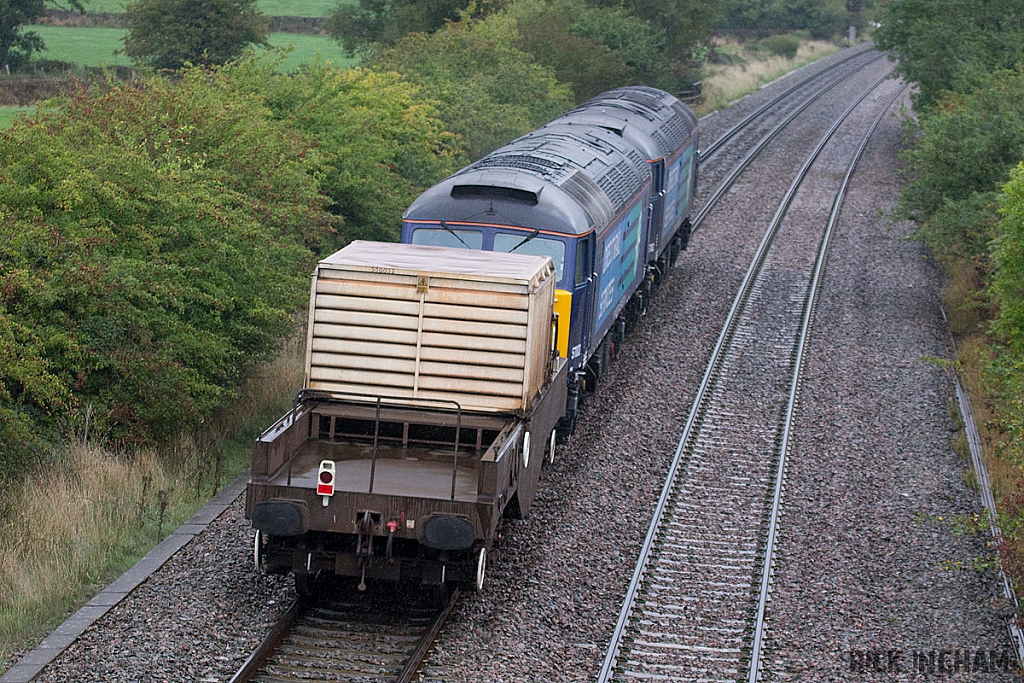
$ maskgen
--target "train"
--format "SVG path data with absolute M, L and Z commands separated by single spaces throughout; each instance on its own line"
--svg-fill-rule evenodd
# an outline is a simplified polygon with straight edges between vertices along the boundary
M 474 163 L 424 192 L 404 213 L 400 240 L 404 243 L 547 255 L 551 257 L 557 272 L 556 309 L 560 321 L 556 348 L 568 359 L 569 401 L 561 429 L 564 435 L 573 431 L 580 397 L 600 380 L 622 339 L 646 310 L 653 289 L 689 242 L 691 218 L 698 177 L 698 121 L 690 109 L 669 93 L 651 87 L 631 86 L 605 92 Z
M 304 385 L 291 410 L 256 438 L 244 511 L 254 530 L 253 560 L 259 572 L 294 574 L 297 591 L 311 594 L 319 576 L 352 577 L 363 590 L 369 580 L 419 583 L 446 591 L 456 584 L 482 590 L 490 553 L 504 519 L 528 515 L 539 485 L 542 463 L 554 461 L 557 444 L 573 433 L 581 398 L 599 382 L 625 336 L 645 312 L 655 286 L 688 243 L 697 178 L 698 136 L 696 116 L 674 96 L 651 87 L 631 86 L 606 92 L 488 155 L 422 193 L 403 214 L 400 243 L 354 242 L 318 263 L 311 284 Z

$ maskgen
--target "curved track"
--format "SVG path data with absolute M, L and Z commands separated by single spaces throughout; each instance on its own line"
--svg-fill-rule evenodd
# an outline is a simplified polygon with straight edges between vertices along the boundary
M 783 491 L 789 427 L 797 402 L 802 355 L 830 235 L 847 183 L 865 142 L 853 157 L 822 230 L 807 230 L 808 218 L 784 221 L 805 182 L 826 183 L 833 170 L 826 168 L 810 176 L 815 161 L 847 117 L 885 82 L 884 78 L 871 85 L 832 126 L 809 157 L 782 201 L 756 252 L 712 354 L 654 514 L 598 680 L 603 681 L 651 678 L 662 680 L 757 681 L 772 572 L 772 555 Z M 895 99 L 893 94 L 863 136 L 866 142 L 881 115 Z M 800 211 L 813 211 L 813 197 Z

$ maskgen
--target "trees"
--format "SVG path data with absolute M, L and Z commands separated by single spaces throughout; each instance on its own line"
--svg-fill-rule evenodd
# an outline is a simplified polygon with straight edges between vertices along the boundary
M 185 64 L 223 64 L 237 57 L 248 45 L 267 45 L 266 38 L 269 19 L 258 11 L 255 0 L 134 0 L 125 7 L 128 30 L 124 40 L 126 54 L 136 62 L 157 69 L 177 70 Z
M 859 16 L 865 1 L 853 2 L 849 0 L 776 0 L 727 0 L 722 22 L 731 31 L 736 31 L 761 37 L 800 30 L 808 31 L 813 38 L 828 39 L 844 32 L 850 24 L 861 21 Z
M 666 57 L 673 62 L 685 65 L 690 61 L 692 52 L 695 47 L 710 40 L 716 25 L 724 10 L 725 0 L 675 0 L 669 3 L 662 0 L 625 0 L 620 3 L 652 26 L 661 27 L 665 34 Z M 621 0 L 605 0 L 594 4 L 618 6 Z
M 1024 381 L 1024 160 L 1012 171 L 1010 181 L 1003 186 L 1000 201 L 1002 218 L 999 225 L 998 236 L 993 243 L 993 260 L 997 266 L 990 289 L 998 314 L 993 323 L 993 330 L 1012 352 L 1018 365 L 1018 382 Z M 1018 437 L 1024 447 L 1024 410 L 1016 414 L 1020 420 Z M 1024 408 L 1024 390 L 1016 394 L 1018 403 Z
M 321 63 L 309 65 L 290 75 L 272 73 L 271 66 L 253 58 L 227 67 L 222 71 L 241 97 L 256 97 L 266 105 L 274 117 L 294 127 L 315 141 L 318 157 L 317 173 L 321 189 L 330 200 L 329 210 L 340 218 L 343 241 L 354 239 L 397 240 L 402 212 L 423 189 L 454 171 L 463 160 L 457 149 L 455 137 L 444 129 L 434 103 L 417 98 L 418 89 L 395 73 L 358 69 L 339 70 Z
M 978 82 L 979 87 L 967 94 L 947 94 L 934 109 L 921 117 L 919 133 L 902 156 L 913 173 L 902 193 L 901 211 L 921 224 L 922 233 L 940 256 L 956 256 L 984 260 L 987 256 L 993 227 L 997 220 L 996 205 L 998 186 L 1006 181 L 1009 172 L 1024 156 L 1024 69 L 996 71 Z
M 407 34 L 414 32 L 431 32 L 443 27 L 446 22 L 456 20 L 469 4 L 469 0 L 358 0 L 357 4 L 340 3 L 328 18 L 328 32 L 343 45 L 350 54 L 364 50 L 373 44 L 392 45 Z
M 410 34 L 379 54 L 371 63 L 376 69 L 397 71 L 420 87 L 422 97 L 438 104 L 438 114 L 449 130 L 459 135 L 459 143 L 467 155 L 474 160 L 540 125 L 566 110 L 573 103 L 569 88 L 557 82 L 550 68 L 541 65 L 529 54 L 515 47 L 519 36 L 514 18 L 502 13 L 479 19 L 465 18 L 431 34 L 417 33 Z
M 251 98 L 239 98 L 219 76 L 194 68 L 177 83 L 154 77 L 140 86 L 111 86 L 105 91 L 78 91 L 49 102 L 38 114 L 0 133 L 0 232 L 0 437 L 24 442 L 26 433 L 54 434 L 61 421 L 72 423 L 89 408 L 93 416 L 91 433 L 117 443 L 157 442 L 195 425 L 231 397 L 234 385 L 247 369 L 291 330 L 293 313 L 305 303 L 314 250 L 331 225 L 316 180 L 316 158 L 309 140 L 270 118 L 266 109 Z
M 996 68 L 1011 69 L 1024 62 L 1024 11 L 1019 0 L 989 0 L 985 2 L 972 2 L 964 0 L 889 0 L 883 4 L 876 39 L 880 48 L 891 51 L 898 70 L 906 80 L 919 84 L 919 93 L 914 101 L 919 110 L 935 106 L 944 91 L 967 92 Z
M 0 69 L 8 72 L 26 65 L 34 52 L 42 50 L 44 46 L 40 37 L 34 32 L 23 30 L 23 26 L 31 23 L 45 13 L 47 0 L 0 0 Z M 67 4 L 56 5 L 84 12 L 83 4 L 78 0 L 67 0 Z
M 596 7 L 587 5 L 581 0 L 520 0 L 507 10 L 516 20 L 519 36 L 516 46 L 532 55 L 542 64 L 551 68 L 558 80 L 571 86 L 577 103 L 611 88 L 629 84 L 644 84 L 676 91 L 679 85 L 673 81 L 670 66 L 664 56 L 664 33 L 620 7 Z

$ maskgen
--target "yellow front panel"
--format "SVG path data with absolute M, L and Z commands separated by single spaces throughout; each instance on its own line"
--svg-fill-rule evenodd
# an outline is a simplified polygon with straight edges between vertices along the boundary
M 555 292 L 554 311 L 558 319 L 556 346 L 560 356 L 567 359 L 568 351 L 571 311 L 572 294 L 566 290 L 556 289 Z

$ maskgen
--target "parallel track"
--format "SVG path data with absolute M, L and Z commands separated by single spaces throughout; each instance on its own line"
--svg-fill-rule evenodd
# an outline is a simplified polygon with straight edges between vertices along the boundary
M 780 112 L 780 107 L 785 106 L 799 90 L 807 88 L 813 92 L 818 91 L 815 98 L 828 90 L 816 86 L 821 80 L 835 85 L 848 78 L 867 65 L 884 57 L 884 54 L 866 50 L 854 53 L 795 83 L 762 105 L 724 133 L 699 153 L 699 160 L 702 164 L 706 163 L 712 158 L 727 144 L 767 114 L 778 116 Z
M 755 158 L 803 112 L 815 102 L 831 90 L 852 77 L 868 66 L 885 56 L 880 54 L 863 53 L 854 57 L 867 57 L 859 60 L 853 67 L 828 82 L 824 87 L 815 87 L 808 96 L 784 113 L 780 111 L 772 111 L 773 116 L 781 116 L 777 123 L 758 140 L 749 147 L 742 159 L 730 167 L 725 177 L 705 202 L 692 221 L 692 231 L 696 233 L 707 216 Z M 720 149 L 721 143 L 733 139 L 737 133 L 752 127 L 773 106 L 777 106 L 790 94 L 806 86 L 816 83 L 816 79 L 806 79 L 770 101 L 748 116 L 719 138 L 709 149 Z M 848 59 L 829 70 L 829 74 L 837 67 L 851 61 Z M 702 161 L 707 153 L 702 153 L 701 157 Z
M 781 507 L 790 425 L 797 402 L 802 355 L 831 232 L 854 166 L 882 114 L 871 125 L 850 166 L 823 232 L 783 226 L 783 220 L 813 163 L 845 118 L 885 80 L 880 78 L 836 122 L 813 151 L 783 199 L 756 252 L 709 362 L 662 492 L 598 679 L 602 682 L 634 679 L 722 681 L 758 680 L 777 529 Z M 880 111 L 886 111 L 899 92 Z

